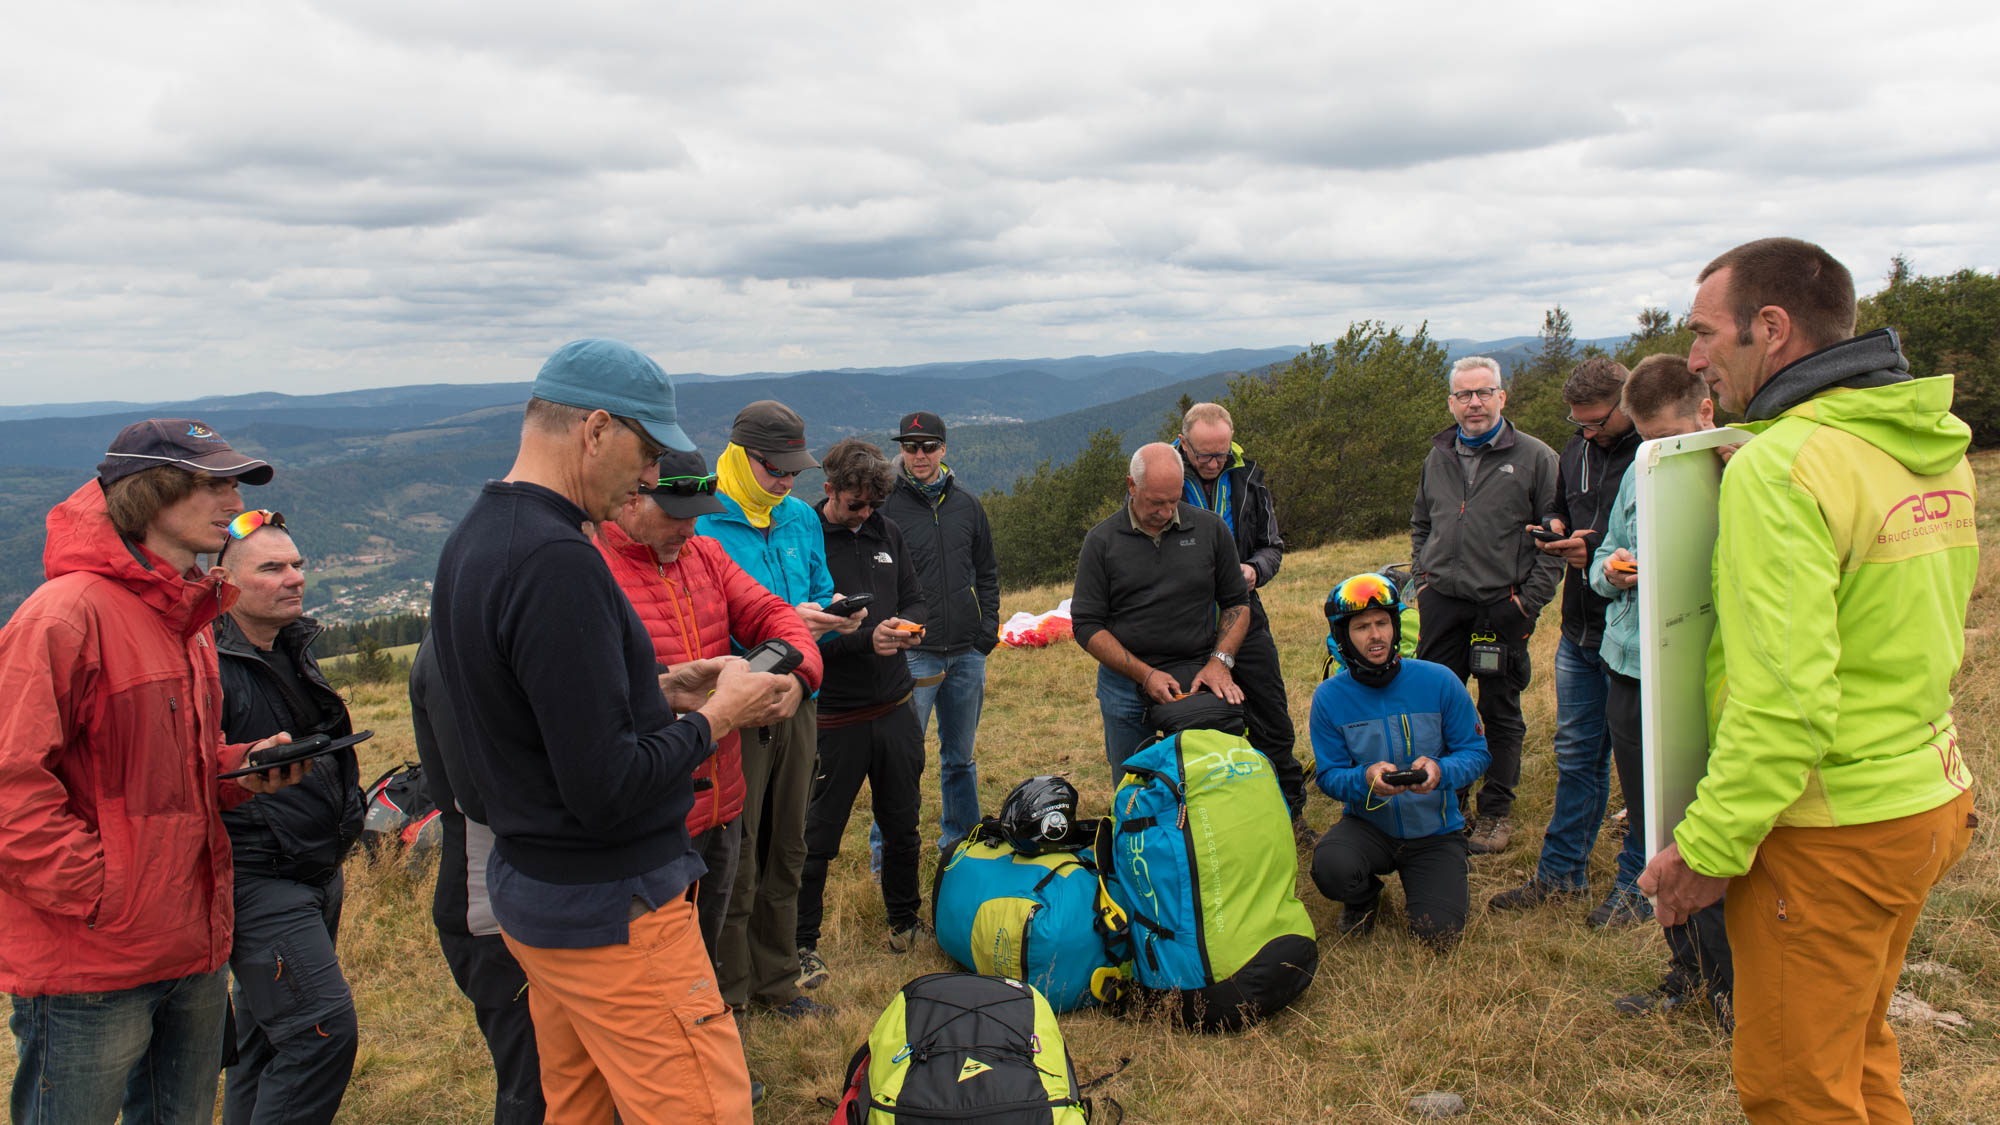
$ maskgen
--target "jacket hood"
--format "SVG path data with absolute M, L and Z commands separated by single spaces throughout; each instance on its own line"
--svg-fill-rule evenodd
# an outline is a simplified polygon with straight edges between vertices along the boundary
M 43 557 L 45 577 L 52 580 L 71 573 L 96 574 L 123 585 L 147 605 L 174 624 L 183 635 L 193 635 L 235 602 L 239 590 L 214 573 L 192 581 L 174 571 L 168 562 L 139 544 L 122 538 L 111 523 L 102 487 L 92 478 L 49 512 Z
M 899 453 L 892 457 L 891 461 L 898 487 L 906 487 L 921 495 L 923 486 L 908 472 L 904 465 L 903 455 Z M 950 491 L 955 485 L 955 477 L 949 465 L 939 463 L 939 477 L 945 482 L 940 494 Z
M 1950 412 L 1954 393 L 1954 376 L 1942 375 L 1859 389 L 1833 389 L 1790 408 L 1781 417 L 1795 417 L 1844 431 L 1889 454 L 1911 472 L 1926 477 L 1947 471 L 1963 458 L 1972 438 L 1969 426 Z M 1774 423 L 1768 421 L 1746 423 L 1740 427 L 1758 433 Z
M 1784 367 L 1756 391 L 1744 414 L 1748 422 L 1770 421 L 1820 392 L 1835 387 L 1857 389 L 1886 386 L 1910 380 L 1907 363 L 1900 350 L 1899 340 L 1892 329 L 1884 328 L 1836 344 L 1803 357 Z

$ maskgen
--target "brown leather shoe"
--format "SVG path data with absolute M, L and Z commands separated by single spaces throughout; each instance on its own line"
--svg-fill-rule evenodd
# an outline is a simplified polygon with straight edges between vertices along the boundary
M 1502 817 L 1478 816 L 1468 842 L 1468 852 L 1472 854 L 1495 854 L 1505 851 L 1511 842 L 1511 819 Z

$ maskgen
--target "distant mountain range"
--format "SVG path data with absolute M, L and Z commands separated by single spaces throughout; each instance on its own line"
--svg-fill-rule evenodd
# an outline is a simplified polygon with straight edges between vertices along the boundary
M 529 382 L 404 386 L 308 395 L 260 392 L 159 403 L 98 402 L 0 407 L 0 616 L 42 581 L 40 559 L 46 510 L 89 477 L 111 436 L 127 422 L 147 416 L 196 416 L 222 432 L 237 449 L 271 459 L 281 470 L 271 486 L 245 490 L 250 503 L 283 511 L 327 580 L 386 587 L 429 578 L 442 541 L 484 480 L 502 475 L 512 459 Z M 885 442 L 900 416 L 913 409 L 933 410 L 948 422 L 952 470 L 974 490 L 1007 489 L 1044 459 L 1065 462 L 1100 428 L 1112 428 L 1132 447 L 1151 438 L 1183 393 L 1196 400 L 1220 395 L 1232 374 L 1284 364 L 1302 348 L 1284 347 L 1199 353 L 1155 352 L 730 376 L 676 375 L 679 412 L 684 427 L 711 459 L 724 445 L 733 416 L 745 402 L 776 397 L 801 412 L 816 450 L 849 435 Z M 1530 354 L 1540 341 L 1528 337 L 1497 341 L 1449 341 L 1451 354 L 1490 354 L 1512 367 L 1523 345 Z M 801 495 L 818 495 L 817 481 L 803 480 Z

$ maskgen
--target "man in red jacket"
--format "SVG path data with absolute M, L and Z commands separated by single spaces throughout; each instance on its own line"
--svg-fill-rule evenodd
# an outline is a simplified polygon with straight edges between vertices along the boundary
M 11 995 L 18 1061 L 9 1109 L 16 1122 L 209 1121 L 221 1054 L 233 920 L 231 848 L 219 813 L 304 776 L 304 764 L 234 780 L 217 780 L 253 750 L 290 741 L 283 733 L 250 745 L 221 743 L 221 687 L 209 624 L 238 594 L 217 572 L 196 569 L 197 554 L 219 552 L 241 507 L 238 482 L 262 485 L 274 475 L 267 462 L 242 456 L 200 421 L 154 419 L 121 430 L 92 479 L 48 513 L 44 582 L 0 635 L 0 846 L 0 988 Z
M 772 638 L 784 639 L 803 654 L 787 715 L 821 685 L 822 661 L 814 638 L 794 608 L 756 582 L 731 559 L 716 540 L 695 534 L 695 517 L 725 510 L 715 496 L 717 481 L 698 452 L 670 451 L 659 459 L 660 482 L 656 490 L 630 498 L 611 523 L 598 525 L 596 543 L 613 575 L 646 626 L 660 664 L 677 665 L 691 660 L 730 655 L 733 643 L 744 651 Z M 745 789 L 738 732 L 719 740 L 714 756 L 694 773 L 697 793 L 686 823 L 692 846 L 707 868 L 697 891 L 698 922 L 712 960 L 719 959 L 718 942 L 740 856 L 742 811 Z

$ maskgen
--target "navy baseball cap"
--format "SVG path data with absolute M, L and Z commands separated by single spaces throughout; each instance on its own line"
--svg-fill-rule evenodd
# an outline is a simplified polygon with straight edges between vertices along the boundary
M 651 359 L 622 341 L 589 337 L 563 345 L 543 364 L 532 387 L 533 398 L 588 410 L 601 409 L 614 416 L 628 418 L 640 424 L 653 439 L 672 450 L 691 451 L 697 448 L 677 423 L 675 391 L 670 377 Z
M 275 476 L 270 463 L 235 452 L 217 432 L 195 419 L 149 419 L 126 426 L 111 443 L 97 469 L 99 483 L 106 487 L 121 479 L 160 465 L 172 465 L 187 471 L 204 471 L 215 477 L 233 477 L 248 485 L 265 485 Z

